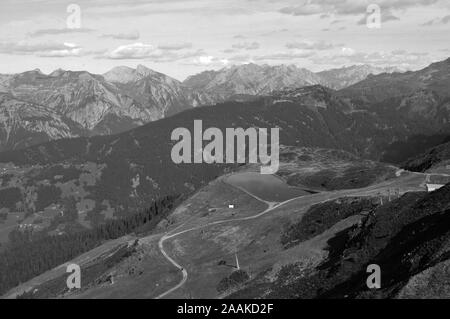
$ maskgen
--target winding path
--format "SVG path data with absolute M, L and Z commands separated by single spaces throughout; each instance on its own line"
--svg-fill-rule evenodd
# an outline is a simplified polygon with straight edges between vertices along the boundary
M 309 197 L 304 195 L 292 198 L 282 202 L 271 202 L 262 199 L 243 188 L 235 185 L 229 184 L 229 185 L 242 191 L 261 202 L 265 203 L 268 207 L 263 211 L 255 215 L 251 216 L 233 219 L 221 220 L 173 233 L 172 232 L 184 226 L 184 224 L 181 224 L 170 232 L 161 237 L 158 243 L 159 248 L 164 257 L 173 265 L 181 271 L 183 276 L 182 280 L 175 286 L 156 297 L 156 299 L 163 298 L 181 287 L 186 283 L 188 276 L 187 270 L 179 264 L 165 252 L 163 244 L 166 240 L 191 231 L 197 230 L 211 226 L 239 221 L 244 221 L 256 219 L 263 216 L 284 205 L 292 201 L 302 198 Z M 418 173 L 416 174 L 412 174 L 404 180 L 395 179 L 378 184 L 359 189 L 351 189 L 336 191 L 326 192 L 310 195 L 313 197 L 319 196 L 323 200 L 313 200 L 312 202 L 308 202 L 308 205 L 318 204 L 337 198 L 344 196 L 375 196 L 375 191 L 393 187 L 398 183 L 402 184 L 410 179 L 414 179 L 414 175 L 424 177 L 427 175 L 422 173 Z M 437 176 L 442 174 L 433 174 Z
M 251 216 L 233 219 L 221 220 L 209 223 L 201 226 L 195 227 L 171 234 L 166 234 L 162 236 L 158 243 L 159 248 L 164 257 L 173 265 L 177 268 L 182 272 L 183 276 L 182 280 L 175 286 L 161 294 L 156 297 L 157 300 L 164 297 L 183 286 L 187 280 L 188 274 L 185 268 L 178 264 L 174 259 L 170 257 L 164 249 L 163 245 L 166 240 L 175 237 L 184 233 L 192 231 L 197 230 L 211 226 L 239 221 L 245 221 L 259 218 L 279 207 L 299 198 L 305 195 L 297 197 L 281 202 L 272 202 L 266 201 L 253 194 L 246 190 L 246 189 L 229 184 L 233 187 L 237 188 L 251 196 L 256 199 L 268 205 L 267 209 L 255 215 Z M 183 226 L 184 224 L 180 225 L 175 230 Z

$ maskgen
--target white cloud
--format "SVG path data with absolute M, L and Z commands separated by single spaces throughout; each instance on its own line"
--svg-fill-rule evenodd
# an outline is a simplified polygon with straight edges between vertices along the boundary
M 140 59 L 150 57 L 155 54 L 156 54 L 157 50 L 153 45 L 141 43 L 133 43 L 135 44 L 123 45 L 118 47 L 107 54 L 107 57 L 111 59 Z
M 71 48 L 75 48 L 78 47 L 77 44 L 68 42 L 66 42 L 65 41 L 64 46 Z
M 389 11 L 385 11 L 387 12 L 382 12 L 381 17 L 381 22 L 385 23 L 391 21 L 398 21 L 401 19 Z M 367 23 L 367 21 L 368 15 L 364 15 L 357 23 L 359 25 L 366 25 Z
M 27 5 L 25 0 L 2 0 L 1 5 L 0 51 L 3 61 L 0 72 L 14 72 L 37 66 L 45 70 L 60 67 L 65 69 L 83 68 L 95 73 L 101 73 L 118 64 L 133 64 L 132 59 L 138 59 L 161 71 L 177 78 L 183 78 L 192 73 L 212 66 L 255 61 L 268 64 L 297 62 L 304 67 L 316 70 L 327 63 L 333 67 L 356 61 L 373 61 L 380 63 L 375 56 L 369 56 L 369 52 L 392 52 L 386 58 L 403 63 L 392 51 L 398 49 L 414 52 L 423 50 L 431 54 L 427 57 L 409 56 L 405 54 L 405 61 L 411 64 L 415 58 L 419 65 L 426 60 L 431 61 L 443 57 L 448 35 L 445 28 L 450 25 L 448 19 L 450 5 L 448 0 L 218 0 L 76 0 L 82 9 L 82 25 L 91 29 L 65 29 L 67 15 L 63 6 L 55 6 L 56 0 L 33 0 L 34 5 Z M 368 31 L 355 25 L 358 21 L 365 22 L 367 6 L 372 2 L 381 6 L 382 21 L 389 21 L 384 28 Z M 44 59 L 39 56 L 83 56 L 83 59 Z M 420 24 L 428 22 L 432 27 L 420 28 Z M 211 60 L 198 58 L 212 56 Z M 185 65 L 195 61 L 196 65 Z M 69 44 L 79 44 L 77 48 Z
M 27 34 L 31 37 L 36 37 L 48 35 L 55 35 L 81 33 L 90 33 L 94 31 L 93 29 L 83 28 L 62 28 L 60 29 L 43 29 L 37 30 L 29 33 Z
M 447 15 L 441 18 L 438 18 L 430 20 L 427 22 L 422 24 L 422 26 L 442 25 L 447 24 L 450 22 L 450 15 Z
M 67 48 L 61 49 L 44 51 L 42 52 L 38 52 L 37 55 L 43 57 L 74 57 L 83 55 L 83 49 L 76 44 L 75 43 L 65 42 L 64 45 Z
M 346 47 L 341 49 L 341 51 L 319 56 L 315 55 L 310 58 L 316 64 L 333 64 L 337 66 L 359 64 L 368 64 L 383 67 L 397 67 L 403 69 L 415 69 L 429 64 L 429 54 L 424 52 L 409 52 L 405 50 L 394 50 L 390 52 L 386 51 L 374 52 L 370 53 L 357 51 L 351 48 Z
M 195 59 L 194 58 L 194 63 L 195 62 L 202 65 L 208 65 L 212 63 L 215 59 L 213 56 L 201 56 Z
M 308 58 L 316 54 L 312 51 L 296 50 L 291 50 L 289 51 L 282 51 L 276 52 L 269 54 L 257 56 L 253 56 L 254 60 L 259 61 L 264 61 L 283 60 L 288 61 L 296 59 L 303 59 Z
M 36 54 L 39 56 L 44 57 L 66 57 L 77 56 L 81 56 L 83 52 L 81 48 L 69 48 L 71 49 L 58 50 L 48 51 Z
M 146 59 L 151 60 L 155 62 L 169 62 L 186 59 L 191 57 L 198 56 L 202 52 L 201 50 L 193 51 L 187 51 L 183 50 L 179 47 L 171 46 L 172 47 L 162 46 L 153 46 L 155 45 L 141 43 L 136 43 L 125 45 L 120 46 L 113 50 L 108 52 L 102 56 L 109 59 Z
M 245 42 L 241 43 L 233 44 L 232 47 L 233 49 L 244 50 L 255 50 L 259 48 L 260 46 L 261 45 L 257 42 Z
M 380 6 L 384 12 L 391 12 L 391 10 L 403 10 L 415 7 L 434 5 L 440 1 L 438 0 L 379 0 L 375 2 L 371 0 L 303 0 L 300 4 L 283 7 L 279 11 L 280 13 L 298 16 L 305 16 L 319 14 L 322 16 L 329 14 L 344 15 L 365 14 L 368 5 L 374 3 Z
M 210 55 L 200 55 L 189 61 L 188 61 L 183 64 L 212 68 L 222 67 L 226 66 L 232 62 L 231 59 L 225 58 L 221 58 Z
M 24 41 L 21 41 L 16 43 L 12 42 L 0 42 L 0 53 L 10 54 L 25 55 L 33 55 L 50 57 L 52 56 L 56 57 L 67 56 L 78 56 L 81 54 L 82 50 L 77 44 L 68 42 L 62 44 L 58 43 L 32 43 Z
M 126 33 L 115 33 L 103 34 L 102 37 L 115 39 L 122 40 L 138 40 L 140 37 L 140 35 L 138 31 L 134 30 Z
M 346 47 L 345 47 L 341 49 L 341 52 L 343 56 L 351 56 L 355 54 L 357 52 L 354 49 Z
M 326 42 L 327 41 L 318 41 L 304 40 L 306 41 L 296 42 L 291 42 L 286 44 L 287 49 L 293 49 L 312 50 L 319 50 L 319 51 L 332 49 L 336 47 L 334 44 Z
M 162 50 L 172 51 L 176 51 L 184 49 L 189 49 L 193 47 L 192 43 L 174 43 L 176 44 L 171 44 L 159 45 L 158 48 Z

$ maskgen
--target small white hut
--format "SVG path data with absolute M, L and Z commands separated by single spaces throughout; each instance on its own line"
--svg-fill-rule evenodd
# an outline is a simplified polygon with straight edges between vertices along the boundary
M 429 192 L 431 192 L 441 188 L 446 185 L 442 184 L 426 184 L 427 190 Z

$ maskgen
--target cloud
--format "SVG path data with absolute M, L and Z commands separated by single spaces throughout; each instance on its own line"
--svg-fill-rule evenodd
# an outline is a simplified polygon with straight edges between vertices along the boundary
M 135 44 L 124 45 L 120 46 L 108 53 L 107 52 L 107 57 L 111 59 L 138 59 L 149 58 L 161 54 L 154 45 L 139 43 L 133 43 Z
M 366 13 L 367 7 L 371 3 L 370 1 L 352 0 L 305 0 L 299 5 L 283 7 L 278 11 L 281 13 L 296 16 L 306 16 L 319 14 L 322 16 L 333 14 L 338 15 L 350 15 Z M 440 1 L 438 0 L 417 0 L 413 1 L 409 0 L 379 0 L 375 3 L 382 7 L 382 11 L 402 10 L 414 7 L 434 5 Z
M 236 53 L 242 50 L 250 51 L 251 50 L 256 50 L 260 48 L 260 44 L 257 42 L 243 42 L 245 43 L 241 43 L 233 44 L 231 48 L 225 49 L 220 52 L 227 54 Z
M 334 44 L 323 41 L 317 41 L 319 42 L 313 41 L 304 41 L 300 42 L 295 42 L 287 43 L 286 46 L 288 49 L 292 49 L 313 50 L 319 50 L 319 51 L 332 49 L 336 47 Z
M 308 5 L 300 6 L 295 6 L 285 7 L 280 9 L 279 12 L 285 14 L 297 16 L 304 16 L 318 14 L 324 12 L 321 6 L 316 4 L 312 5 Z
M 225 58 L 221 58 L 210 55 L 202 55 L 195 58 L 187 64 L 199 66 L 218 67 L 225 66 L 231 64 L 244 64 L 260 62 L 279 61 L 289 61 L 297 59 L 304 59 L 310 57 L 315 54 L 313 51 L 295 50 L 291 50 L 287 51 L 281 51 L 268 54 L 261 55 L 239 54 L 231 56 Z
M 151 60 L 154 62 L 171 62 L 181 60 L 200 55 L 202 52 L 202 50 L 192 51 L 180 51 L 179 47 L 173 46 L 162 46 L 160 47 L 149 44 L 139 43 L 135 43 L 131 44 L 125 45 L 120 46 L 113 50 L 108 52 L 98 58 L 104 58 L 121 60 L 122 59 L 146 59 Z
M 341 56 L 351 56 L 355 55 L 356 51 L 354 49 L 346 47 L 343 47 L 341 50 Z
M 316 64 L 333 64 L 339 66 L 353 64 L 368 64 L 376 66 L 395 66 L 404 69 L 410 69 L 415 68 L 420 65 L 424 65 L 429 64 L 429 54 L 424 52 L 409 52 L 405 50 L 395 50 L 390 52 L 384 51 L 367 53 L 369 52 L 360 52 L 348 47 L 344 47 L 339 52 L 322 55 L 315 55 L 310 58 Z
M 184 64 L 213 68 L 218 68 L 234 64 L 246 64 L 253 63 L 256 61 L 248 54 L 242 54 L 238 55 L 231 56 L 226 58 L 209 55 L 201 55 Z
M 316 54 L 312 51 L 303 51 L 299 50 L 299 51 L 287 51 L 276 52 L 271 54 L 256 56 L 253 57 L 254 60 L 259 61 L 281 60 L 287 60 L 287 61 L 295 59 L 303 59 L 308 58 Z
M 230 49 L 226 49 L 222 50 L 222 52 L 227 54 L 234 53 L 237 51 L 234 49 L 228 48 Z
M 254 11 L 251 7 L 244 6 L 240 2 L 217 1 L 217 4 L 211 5 L 211 1 L 199 0 L 168 0 L 120 1 L 99 1 L 94 4 L 89 3 L 86 10 L 89 14 L 101 14 L 105 16 L 113 17 L 117 16 L 124 17 L 132 16 L 133 17 L 167 14 L 173 15 L 178 14 L 182 15 L 187 13 L 204 17 L 205 16 L 242 15 L 246 15 Z
M 60 29 L 41 29 L 27 34 L 31 37 L 36 37 L 48 35 L 72 34 L 77 33 L 89 33 L 94 31 L 93 29 L 81 28 L 64 28 Z
M 140 37 L 140 35 L 138 31 L 130 31 L 132 32 L 124 33 L 105 34 L 102 35 L 102 37 L 107 38 L 109 38 L 121 40 L 138 40 Z
M 242 50 L 255 50 L 259 48 L 260 46 L 261 45 L 257 42 L 246 42 L 242 43 L 234 44 L 232 46 L 233 49 Z
M 386 11 L 387 12 L 382 12 L 381 17 L 381 22 L 384 23 L 391 21 L 398 21 L 401 19 L 399 18 L 390 12 Z M 357 23 L 359 25 L 366 25 L 367 23 L 367 21 L 368 15 L 364 15 Z
M 76 56 L 80 56 L 82 53 L 82 48 L 75 44 L 67 42 L 62 44 L 58 43 L 31 43 L 23 41 L 17 43 L 5 42 L 0 42 L 0 53 L 10 54 L 25 55 L 35 55 L 43 57 L 53 57 Z
M 83 49 L 76 44 L 75 43 L 65 42 L 64 45 L 64 49 L 51 50 L 39 52 L 36 54 L 41 57 L 76 57 L 88 54 L 83 52 Z
M 198 66 L 207 67 L 222 67 L 227 65 L 231 62 L 230 61 L 229 59 L 214 57 L 216 56 L 206 55 L 200 55 L 189 61 L 183 64 L 185 64 Z
M 83 48 L 68 48 L 66 49 L 60 50 L 56 50 L 39 53 L 38 52 L 38 56 L 43 57 L 78 57 L 84 55 L 82 49 Z
M 159 45 L 158 48 L 162 50 L 172 51 L 176 51 L 185 49 L 189 49 L 192 48 L 192 43 L 179 43 L 177 44 L 171 44 Z
M 237 64 L 246 64 L 253 63 L 254 61 L 254 60 L 250 55 L 246 54 L 240 54 L 242 55 L 237 55 L 229 57 L 228 60 L 230 63 Z
M 448 24 L 450 21 L 450 15 L 448 15 L 441 18 L 437 18 L 429 21 L 420 25 L 424 26 L 441 25 Z
M 287 28 L 281 28 L 283 29 L 274 30 L 267 32 L 265 32 L 261 33 L 261 36 L 273 36 L 280 33 L 284 33 L 289 32 L 289 29 Z

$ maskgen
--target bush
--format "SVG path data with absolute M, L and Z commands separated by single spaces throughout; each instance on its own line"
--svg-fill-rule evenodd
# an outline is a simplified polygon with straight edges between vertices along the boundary
M 373 211 L 378 205 L 378 198 L 341 198 L 341 199 L 330 201 L 312 206 L 299 222 L 289 225 L 281 237 L 281 242 L 284 247 L 287 248 L 291 247 L 303 241 L 308 240 L 322 233 L 340 221 L 351 216 L 358 214 L 364 211 Z
M 3 208 L 8 208 L 11 210 L 15 210 L 16 208 L 16 203 L 22 200 L 22 196 L 21 192 L 19 188 L 8 188 L 0 190 L 0 209 Z
M 221 293 L 230 289 L 236 287 L 250 279 L 250 278 L 247 272 L 243 270 L 236 270 L 229 276 L 222 279 L 219 283 L 217 287 L 217 291 Z

